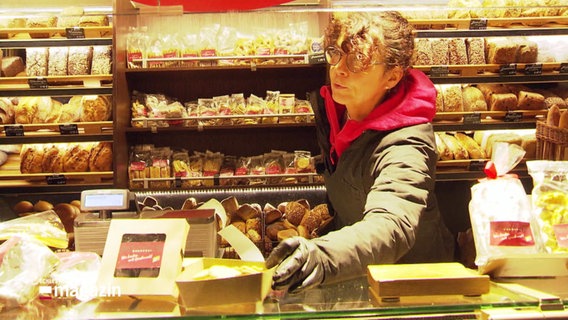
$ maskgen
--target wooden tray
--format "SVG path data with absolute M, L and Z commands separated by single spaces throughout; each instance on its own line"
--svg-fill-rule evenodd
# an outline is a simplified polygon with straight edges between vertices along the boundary
M 455 262 L 448 263 L 435 263 L 370 265 L 367 269 L 369 288 L 375 296 L 382 299 L 389 298 L 397 298 L 403 296 L 440 295 L 455 295 L 478 296 L 489 292 L 490 283 L 490 279 L 488 275 L 482 275 L 473 270 L 466 268 L 462 264 Z

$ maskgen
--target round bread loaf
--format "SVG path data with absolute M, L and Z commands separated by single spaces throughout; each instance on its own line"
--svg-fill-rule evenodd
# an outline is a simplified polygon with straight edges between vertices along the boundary
M 81 106 L 80 121 L 84 122 L 88 122 L 105 121 L 109 120 L 111 116 L 112 108 L 111 102 L 109 98 L 105 96 L 97 96 L 93 98 L 92 96 L 83 96 L 81 102 Z
M 55 207 L 49 202 L 44 200 L 39 200 L 34 204 L 33 209 L 33 210 L 37 212 L 41 212 L 51 210 Z
M 20 201 L 13 206 L 13 211 L 17 214 L 27 213 L 33 211 L 34 205 L 29 201 L 27 201 L 23 200 L 25 201 Z
M 49 173 L 58 173 L 63 171 L 63 156 L 65 145 L 61 144 L 57 145 L 53 144 L 54 145 L 47 145 L 44 149 L 44 155 L 42 163 L 42 172 Z
M 40 173 L 42 169 L 43 155 L 44 157 L 43 147 L 36 145 L 27 145 L 22 148 L 20 155 L 20 169 L 21 173 Z
M 70 146 L 66 151 L 63 157 L 63 172 L 87 172 L 89 168 L 90 149 L 87 145 L 83 144 L 76 144 Z
M 298 226 L 301 222 L 305 214 L 306 215 L 307 214 L 309 210 L 303 205 L 296 201 L 291 201 L 286 204 L 285 212 L 285 216 L 288 221 L 295 226 Z
M 112 171 L 113 164 L 112 147 L 112 142 L 100 142 L 94 146 L 90 153 L 89 160 L 89 171 L 94 172 Z

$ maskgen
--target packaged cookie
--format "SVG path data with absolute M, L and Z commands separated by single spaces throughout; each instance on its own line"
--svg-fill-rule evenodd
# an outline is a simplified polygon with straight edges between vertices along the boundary
M 266 90 L 266 94 L 264 107 L 263 114 L 279 114 L 279 101 L 280 91 L 274 91 Z M 278 123 L 278 117 L 262 117 L 262 123 L 273 124 Z
M 233 117 L 232 122 L 234 124 L 242 124 L 245 122 L 243 118 L 238 116 L 240 115 L 244 115 L 246 112 L 246 100 L 243 93 L 234 93 L 236 94 L 231 94 L 230 101 L 230 106 L 233 115 L 236 115 L 236 117 Z

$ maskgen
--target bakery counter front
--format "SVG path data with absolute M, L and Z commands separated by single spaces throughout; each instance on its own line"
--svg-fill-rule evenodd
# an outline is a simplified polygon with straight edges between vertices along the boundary
M 374 319 L 542 319 L 546 318 L 567 319 L 568 314 L 558 297 L 536 289 L 516 283 L 500 282 L 491 282 L 488 293 L 476 296 L 456 295 L 433 295 L 394 297 L 377 301 L 370 295 L 368 282 L 364 277 L 354 280 L 323 286 L 297 294 L 284 294 L 280 292 L 271 292 L 262 303 L 217 304 L 204 307 L 187 308 L 173 300 L 165 300 L 131 296 L 119 297 L 102 297 L 83 302 L 72 298 L 37 299 L 21 307 L 5 310 L 0 313 L 1 319 L 123 319 L 127 318 L 218 319 L 325 319 L 351 318 Z M 550 290 L 568 287 L 568 281 L 564 279 L 547 279 L 542 284 Z

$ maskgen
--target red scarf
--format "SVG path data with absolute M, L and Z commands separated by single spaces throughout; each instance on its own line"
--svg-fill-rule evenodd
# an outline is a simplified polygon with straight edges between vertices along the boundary
M 321 87 L 320 93 L 324 99 L 327 116 L 330 124 L 330 130 L 331 156 L 335 152 L 338 160 L 345 149 L 366 130 L 387 131 L 409 126 L 431 122 L 435 115 L 436 90 L 432 82 L 423 72 L 411 68 L 395 90 L 387 99 L 373 109 L 369 115 L 362 121 L 348 119 L 342 127 L 341 122 L 346 110 L 345 106 L 337 103 L 333 100 L 330 86 Z M 331 159 L 335 163 L 333 155 Z

